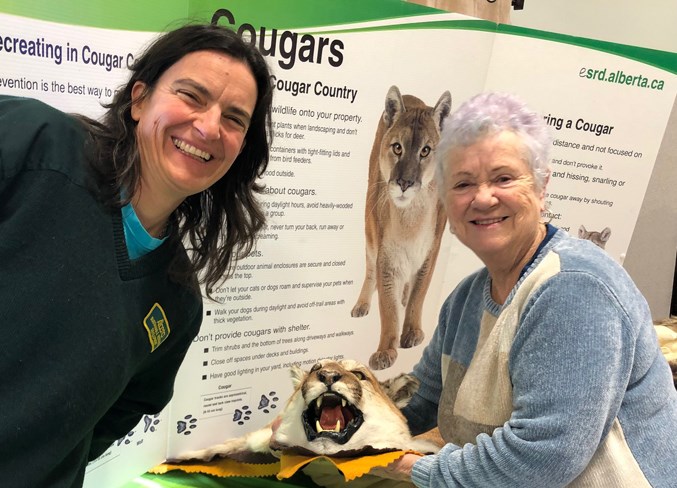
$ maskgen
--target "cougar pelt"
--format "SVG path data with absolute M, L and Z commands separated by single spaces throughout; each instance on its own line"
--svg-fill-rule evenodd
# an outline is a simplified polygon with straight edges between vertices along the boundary
M 605 227 L 602 231 L 587 231 L 584 225 L 580 225 L 578 232 L 578 238 L 583 239 L 589 240 L 595 244 L 600 248 L 605 249 L 606 244 L 609 239 L 611 234 L 611 230 L 609 227 Z
M 241 437 L 230 440 L 203 450 L 186 452 L 171 461 L 201 460 L 208 461 L 216 457 L 237 457 L 241 452 L 269 453 L 279 457 L 283 452 L 312 455 L 353 456 L 398 450 L 415 450 L 422 453 L 435 453 L 440 448 L 431 441 L 412 438 L 405 419 L 399 409 L 407 403 L 418 387 L 418 380 L 411 375 L 403 374 L 381 385 L 370 370 L 362 364 L 352 360 L 333 361 L 326 359 L 319 362 L 307 372 L 293 366 L 291 373 L 295 389 L 280 416 L 281 422 L 274 433 L 270 425 Z M 387 396 L 389 394 L 398 399 L 396 403 Z
M 661 351 L 664 355 L 671 369 L 673 377 L 673 382 L 676 389 L 677 387 L 677 315 L 671 315 L 670 317 L 660 320 L 654 321 Z
M 372 294 L 377 289 L 381 326 L 379 345 L 369 360 L 370 367 L 375 370 L 388 368 L 396 361 L 399 334 L 399 347 L 408 348 L 420 344 L 425 336 L 421 328 L 421 317 L 424 300 L 432 277 L 446 220 L 434 183 L 434 155 L 443 121 L 451 111 L 451 97 L 448 91 L 443 93 L 433 109 L 412 95 L 401 96 L 398 88 L 394 85 L 387 93 L 384 112 L 380 120 L 370 156 L 365 215 L 366 245 L 366 273 L 359 297 L 351 312 L 352 317 L 362 317 L 369 313 Z

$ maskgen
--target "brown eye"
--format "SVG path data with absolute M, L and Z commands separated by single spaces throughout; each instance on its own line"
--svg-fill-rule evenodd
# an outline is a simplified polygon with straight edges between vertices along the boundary
M 420 157 L 423 158 L 427 157 L 430 153 L 431 149 L 429 146 L 425 146 L 421 149 L 420 153 Z
M 391 146 L 395 155 L 400 156 L 402 153 L 402 147 L 400 143 L 395 143 Z
M 352 372 L 358 379 L 362 381 L 366 379 L 366 375 L 361 371 L 357 370 L 356 371 L 352 371 Z
M 199 102 L 198 96 L 193 93 L 187 90 L 177 90 L 177 93 L 183 97 L 184 98 L 196 103 L 200 103 Z

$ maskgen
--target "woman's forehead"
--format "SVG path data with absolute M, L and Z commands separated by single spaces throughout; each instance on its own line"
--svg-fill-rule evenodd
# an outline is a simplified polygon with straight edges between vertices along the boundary
M 498 171 L 510 169 L 530 170 L 524 145 L 516 134 L 507 132 L 483 138 L 470 145 L 453 148 L 449 151 L 447 161 L 452 173 L 461 172 L 474 172 L 478 170 L 489 171 Z

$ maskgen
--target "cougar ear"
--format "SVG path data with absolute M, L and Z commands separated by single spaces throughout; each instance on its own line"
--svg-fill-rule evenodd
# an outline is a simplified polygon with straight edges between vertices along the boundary
M 381 387 L 385 394 L 389 397 L 396 407 L 400 409 L 407 405 L 413 396 L 419 388 L 420 382 L 416 377 L 411 374 L 402 373 L 402 374 L 384 381 L 380 382 Z
M 439 131 L 443 130 L 442 129 L 443 123 L 446 117 L 450 114 L 452 101 L 451 96 L 449 91 L 445 91 L 441 96 L 435 106 L 433 110 L 433 118 Z
M 611 230 L 609 227 L 605 227 L 601 232 L 600 234 L 600 238 L 603 242 L 607 242 L 611 234 Z
M 393 85 L 388 91 L 385 102 L 385 109 L 383 113 L 383 120 L 386 126 L 387 127 L 391 127 L 395 120 L 405 109 L 401 94 L 397 86 Z
M 584 238 L 584 237 L 587 232 L 586 227 L 585 229 L 584 225 L 581 225 L 579 228 L 578 233 L 578 237 L 580 238 Z
M 308 373 L 303 370 L 296 364 L 293 364 L 290 370 L 292 381 L 294 388 L 298 387 L 304 380 L 307 374 Z

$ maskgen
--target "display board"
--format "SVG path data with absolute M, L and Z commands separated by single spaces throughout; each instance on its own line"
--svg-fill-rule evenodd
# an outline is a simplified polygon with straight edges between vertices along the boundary
M 188 19 L 214 22 L 234 29 L 265 52 L 274 75 L 274 136 L 263 201 L 269 221 L 251 256 L 239 263 L 234 277 L 212 292 L 216 301 L 205 300 L 203 325 L 177 378 L 174 400 L 160 415 L 146 415 L 138 426 L 87 467 L 86 487 L 114 487 L 172 455 L 216 443 L 265 425 L 280 411 L 292 388 L 288 370 L 293 363 L 308 368 L 320 358 L 352 358 L 366 363 L 378 345 L 380 326 L 377 292 L 367 315 L 352 317 L 365 275 L 365 219 L 369 158 L 390 87 L 396 86 L 402 95 L 413 95 L 432 107 L 449 91 L 452 111 L 473 95 L 488 90 L 516 93 L 542 113 L 553 132 L 552 173 L 546 197 L 549 208 L 543 218 L 572 234 L 593 240 L 622 264 L 677 91 L 676 54 L 500 25 L 399 2 L 336 1 L 317 9 L 312 1 L 174 1 L 152 8 L 125 1 L 112 6 L 95 0 L 60 2 L 60 9 L 49 5 L 36 9 L 0 1 L 0 93 L 39 98 L 63 110 L 97 117 L 127 75 L 127 67 L 155 35 Z M 441 303 L 461 279 L 481 266 L 479 260 L 445 231 L 421 318 L 426 338 L 432 334 Z M 400 351 L 394 365 L 376 373 L 382 379 L 413 368 L 426 342 Z

